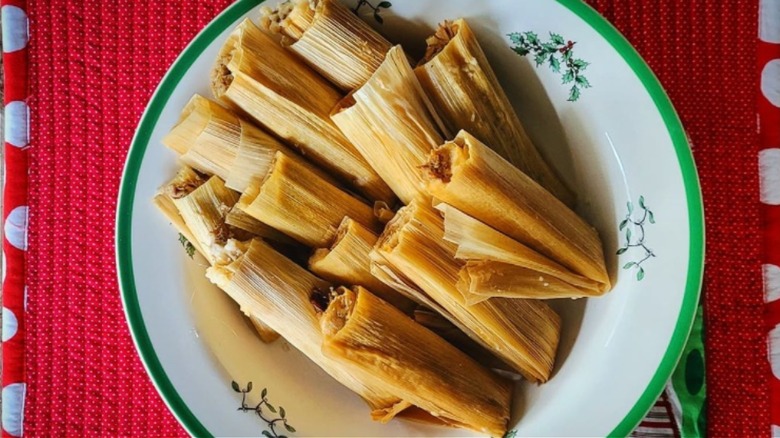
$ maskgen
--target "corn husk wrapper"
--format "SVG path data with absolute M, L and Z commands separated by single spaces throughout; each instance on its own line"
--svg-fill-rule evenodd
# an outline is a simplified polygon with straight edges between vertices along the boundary
M 196 94 L 190 100 L 183 109 L 177 122 L 161 142 L 170 149 L 178 153 L 183 163 L 207 175 L 217 175 L 223 180 L 228 179 L 231 167 L 237 155 L 241 136 L 241 130 L 240 121 L 232 112 L 215 102 Z
M 295 53 L 309 65 L 342 90 L 348 92 L 365 83 L 382 62 L 391 44 L 345 6 L 334 0 L 321 0 L 314 2 L 307 0 L 300 0 L 272 9 L 264 9 L 261 26 L 273 33 L 282 34 L 282 44 Z
M 410 316 L 417 304 L 387 285 L 372 275 L 370 268 L 370 252 L 379 237 L 371 230 L 346 216 L 337 229 L 336 235 L 329 247 L 319 248 L 314 251 L 308 262 L 309 269 L 318 276 L 334 283 L 364 286 L 386 301 Z
M 351 289 L 341 287 L 321 318 L 324 354 L 355 371 L 356 375 L 371 376 L 382 382 L 390 393 L 398 394 L 404 399 L 449 423 L 496 436 L 501 436 L 506 432 L 512 395 L 512 385 L 491 372 L 460 351 L 395 308 L 358 285 Z
M 254 329 L 261 341 L 265 343 L 272 343 L 279 339 L 280 335 L 261 320 L 256 317 L 248 317 L 250 323 Z
M 284 233 L 305 245 L 312 247 L 324 247 L 335 237 L 337 229 L 344 217 L 349 217 L 373 230 L 380 229 L 381 225 L 374 215 L 372 207 L 332 185 L 279 151 L 276 156 L 272 168 L 258 187 L 251 187 L 242 195 L 240 206 L 246 213 Z
M 456 326 L 438 312 L 429 309 L 423 306 L 418 306 L 413 313 L 413 319 L 418 323 L 428 329 L 484 366 L 492 369 L 496 369 L 508 372 L 513 372 L 513 368 L 505 363 L 494 355 L 494 354 L 472 339 Z
M 457 245 L 456 258 L 467 261 L 466 265 L 461 270 L 458 287 L 470 303 L 476 302 L 495 296 L 550 299 L 555 298 L 575 298 L 601 295 L 600 284 L 574 273 L 557 263 L 447 204 L 441 203 L 435 207 L 444 215 L 445 240 Z
M 608 290 L 610 282 L 606 269 L 602 245 L 597 232 L 573 211 L 526 175 L 514 167 L 495 152 L 465 131 L 460 131 L 453 141 L 446 143 L 432 152 L 426 165 L 427 192 L 435 198 L 450 205 L 512 238 L 581 276 L 600 284 L 601 290 Z
M 213 176 L 205 180 L 189 168 L 184 168 L 177 173 L 176 177 L 161 189 L 161 193 L 169 198 L 178 211 L 183 222 L 190 233 L 191 243 L 201 252 L 211 265 L 219 258 L 224 256 L 224 246 L 229 238 L 248 238 L 248 234 L 232 228 L 225 223 L 226 214 L 238 200 L 239 195 L 225 186 L 223 181 L 218 176 Z
M 232 229 L 224 224 L 224 212 L 228 204 L 235 201 L 237 194 L 224 188 L 222 181 L 217 177 L 212 177 L 206 180 L 191 168 L 184 166 L 178 171 L 176 176 L 155 195 L 153 202 L 171 222 L 177 230 L 192 246 L 199 253 L 211 263 L 217 260 L 226 261 L 235 256 L 235 248 L 231 245 L 227 245 L 227 239 L 234 237 L 244 238 L 248 235 Z M 279 335 L 269 328 L 258 318 L 254 318 L 252 324 L 263 342 L 273 342 Z M 196 231 L 192 232 L 188 223 L 192 224 Z M 208 240 L 209 246 L 204 245 Z
M 333 111 L 332 118 L 344 134 L 356 147 L 367 161 L 392 189 L 402 202 L 408 203 L 424 190 L 424 186 L 420 168 L 425 162 L 430 151 L 441 143 L 443 137 L 438 118 L 421 88 L 400 46 L 394 46 L 387 54 L 385 59 L 377 70 L 366 83 L 342 101 Z
M 347 183 L 370 199 L 392 202 L 394 198 L 391 191 L 355 148 L 343 135 L 329 118 L 330 111 L 343 96 L 322 78 L 261 31 L 250 20 L 244 20 L 232 34 L 223 47 L 212 75 L 212 89 L 217 97 L 226 99 L 242 109 L 270 132 L 294 147 L 310 160 Z
M 266 243 L 256 238 L 242 245 L 244 251 L 231 263 L 214 265 L 207 270 L 207 277 L 235 300 L 244 311 L 251 316 L 260 316 L 266 324 L 335 379 L 362 397 L 372 409 L 372 415 L 376 420 L 387 421 L 410 404 L 387 392 L 370 377 L 361 378 L 348 371 L 344 366 L 324 355 L 321 348 L 323 340 L 316 309 L 312 302 L 312 298 L 322 293 L 327 294 L 332 284 L 318 278 L 277 252 Z
M 467 334 L 529 380 L 536 382 L 545 382 L 550 376 L 560 335 L 560 318 L 546 303 L 536 300 L 494 298 L 469 306 L 457 286 L 462 263 L 455 259 L 455 246 L 443 239 L 443 221 L 436 210 L 429 206 L 429 200 L 418 200 L 400 210 L 384 231 L 374 249 L 395 269 L 411 280 L 434 301 L 446 310 L 445 317 L 452 318 L 462 326 L 468 328 Z
M 205 254 L 200 245 L 186 225 L 170 195 L 164 192 L 157 193 L 153 199 L 153 203 L 158 209 L 170 222 L 181 236 L 189 242 L 198 253 L 205 257 Z
M 433 35 L 427 39 L 428 49 L 425 59 L 414 71 L 448 129 L 453 133 L 463 128 L 489 146 L 569 206 L 575 204 L 575 196 L 543 158 L 528 136 L 491 67 L 474 34 L 464 19 L 458 19 L 453 22 L 445 21 Z

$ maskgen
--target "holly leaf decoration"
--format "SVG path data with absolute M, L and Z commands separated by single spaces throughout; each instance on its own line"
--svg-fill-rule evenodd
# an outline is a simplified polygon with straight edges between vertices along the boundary
M 585 76 L 579 75 L 578 74 L 575 78 L 575 82 L 579 85 L 584 88 L 589 88 L 592 86 L 591 85 Z
M 574 74 L 572 70 L 567 70 L 565 74 L 563 75 L 562 79 L 562 83 L 565 84 L 572 82 L 574 79 Z
M 626 227 L 628 223 L 628 219 L 624 219 L 620 224 L 619 226 L 619 230 L 621 231 Z
M 264 399 L 267 395 L 268 393 L 267 388 L 263 388 L 263 390 L 261 392 L 261 398 Z
M 655 224 L 655 221 L 653 212 L 649 210 L 647 210 L 648 214 L 648 219 L 651 224 Z
M 627 228 L 626 231 L 626 241 L 630 243 L 632 235 L 632 230 L 629 228 Z
M 383 24 L 383 18 L 379 15 L 378 10 L 374 12 L 373 17 L 379 24 Z
M 591 84 L 586 77 L 580 75 L 580 71 L 585 69 L 589 63 L 579 58 L 573 58 L 573 49 L 575 42 L 567 41 L 559 34 L 549 31 L 549 41 L 541 41 L 536 33 L 532 31 L 527 31 L 520 33 L 516 32 L 508 33 L 507 35 L 512 44 L 511 49 L 520 56 L 532 55 L 536 68 L 546 63 L 552 72 L 562 75 L 562 84 L 571 84 L 567 100 L 572 102 L 579 100 L 582 89 L 591 88 Z M 564 72 L 561 65 L 565 65 L 565 72 Z
M 567 100 L 573 102 L 578 100 L 580 96 L 580 89 L 579 87 L 575 85 L 570 90 L 569 96 Z
M 623 267 L 623 269 L 628 269 L 637 264 L 636 262 L 627 262 Z
M 516 53 L 521 56 L 524 56 L 530 53 L 530 51 L 524 47 L 523 47 L 517 46 L 519 47 L 513 47 L 512 50 Z
M 549 59 L 549 63 L 551 68 L 553 72 L 558 73 L 560 72 L 560 63 L 558 59 L 554 55 L 550 55 Z
M 524 45 L 525 43 L 525 39 L 523 35 L 519 33 L 515 32 L 507 34 L 507 35 L 510 39 L 511 43 L 515 44 L 516 45 Z
M 265 430 L 263 430 L 262 433 L 263 436 L 270 438 L 275 438 L 269 431 Z
M 271 412 L 275 413 L 277 412 L 276 408 L 272 405 L 270 403 L 266 402 L 266 406 L 268 407 Z
M 645 209 L 644 197 L 642 196 L 640 196 L 638 201 L 639 205 L 642 209 Z
M 644 277 L 645 273 L 644 269 L 640 267 L 638 271 L 637 272 L 636 277 L 637 281 L 641 281 Z
M 238 383 L 234 381 L 232 381 L 231 384 L 232 389 L 236 392 L 241 392 Z
M 296 431 L 296 429 L 292 426 L 288 424 L 285 421 L 284 426 L 290 433 L 295 433 Z
M 392 5 L 392 3 L 388 1 L 383 1 L 379 3 L 377 7 L 386 9 L 391 7 Z
M 581 59 L 576 59 L 571 63 L 580 70 L 584 70 L 589 64 L 589 63 Z
M 628 248 L 626 247 L 625 247 L 618 249 L 616 252 L 617 255 L 620 255 L 626 252 Z

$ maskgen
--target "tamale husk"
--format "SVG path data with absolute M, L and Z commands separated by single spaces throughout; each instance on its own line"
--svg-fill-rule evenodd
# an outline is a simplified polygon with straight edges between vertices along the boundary
M 507 429 L 512 395 L 512 384 L 491 372 L 432 332 L 417 323 L 397 309 L 360 286 L 349 289 L 340 287 L 321 318 L 324 354 L 354 371 L 356 375 L 371 376 L 382 382 L 387 392 L 395 394 L 439 418 L 459 426 L 495 436 L 503 436 Z
M 242 196 L 240 207 L 247 213 L 264 223 L 273 227 L 309 247 L 324 247 L 335 237 L 337 229 L 345 215 L 373 230 L 381 229 L 381 225 L 374 215 L 372 208 L 326 181 L 283 153 L 277 152 L 271 169 L 258 187 L 250 187 Z
M 227 109 L 215 102 L 196 94 L 190 100 L 181 112 L 178 122 L 163 139 L 162 143 L 179 154 L 182 162 L 203 173 L 210 175 L 216 175 L 225 180 L 229 177 L 230 169 L 238 152 L 241 134 L 241 128 L 238 118 Z
M 447 204 L 441 203 L 435 207 L 443 213 L 445 230 L 444 239 L 457 245 L 456 258 L 468 261 L 461 270 L 458 288 L 465 296 L 468 303 L 475 303 L 493 296 L 543 299 L 564 298 L 576 298 L 602 295 L 604 285 L 576 274 L 522 244 Z
M 261 320 L 256 317 L 248 317 L 250 323 L 254 329 L 261 341 L 265 343 L 272 343 L 279 339 L 280 335 Z
M 425 190 L 420 168 L 426 162 L 429 152 L 440 144 L 443 138 L 438 119 L 411 68 L 400 46 L 389 49 L 385 59 L 367 82 L 343 100 L 334 110 L 331 117 L 345 135 L 355 146 L 367 161 L 392 189 L 402 202 L 408 203 Z
M 204 255 L 211 265 L 224 255 L 224 247 L 228 239 L 232 238 L 243 239 L 250 237 L 248 233 L 232 228 L 224 222 L 228 212 L 238 200 L 239 195 L 225 186 L 223 181 L 218 176 L 213 176 L 184 196 L 179 197 L 171 196 L 176 207 L 195 240 L 203 251 Z M 175 193 L 175 182 L 164 187 L 167 194 Z
M 374 232 L 350 218 L 345 216 L 337 230 L 336 235 L 328 247 L 319 248 L 314 251 L 308 262 L 309 269 L 315 274 L 331 282 L 341 284 L 360 285 L 365 287 L 409 316 L 417 305 L 405 296 L 372 275 L 370 269 L 370 252 L 379 237 Z
M 199 95 L 194 95 L 183 110 L 179 121 L 163 139 L 163 143 L 180 154 L 180 158 L 184 163 L 205 174 L 219 176 L 228 188 L 242 193 L 253 181 L 262 179 L 269 168 L 275 152 L 281 151 L 305 163 L 324 177 L 326 174 L 300 158 L 289 148 L 276 139 L 219 104 Z
M 462 263 L 455 259 L 455 246 L 443 239 L 444 232 L 443 221 L 436 210 L 429 206 L 429 199 L 418 200 L 399 210 L 380 237 L 374 249 L 397 270 L 410 279 L 434 301 L 446 310 L 458 322 L 469 329 L 466 333 L 529 380 L 536 382 L 546 382 L 550 376 L 560 335 L 560 318 L 548 305 L 539 300 L 494 298 L 469 306 L 457 286 Z
M 343 135 L 329 117 L 330 111 L 341 98 L 341 94 L 326 81 L 261 31 L 250 20 L 244 20 L 230 36 L 221 51 L 212 75 L 212 86 L 215 96 L 226 99 L 239 107 L 267 130 L 294 147 L 310 160 L 349 184 L 371 200 L 381 200 L 392 203 L 394 197 L 392 192 L 355 148 Z
M 597 231 L 546 190 L 466 131 L 460 131 L 454 140 L 446 143 L 431 152 L 429 159 L 425 166 L 428 193 L 435 198 L 454 207 L 501 232 L 578 274 L 602 285 L 602 290 L 608 290 L 610 282 L 607 272 L 601 243 Z
M 207 277 L 236 301 L 244 312 L 251 316 L 258 316 L 271 328 L 335 379 L 362 397 L 371 406 L 373 418 L 382 421 L 389 421 L 395 413 L 411 405 L 383 389 L 380 382 L 370 376 L 357 377 L 342 365 L 324 355 L 321 348 L 323 339 L 315 306 L 312 302 L 321 294 L 327 294 L 331 287 L 330 283 L 320 279 L 277 252 L 266 243 L 257 238 L 242 244 L 243 253 L 231 262 L 226 264 L 218 263 L 207 270 Z
M 257 219 L 249 215 L 236 205 L 234 205 L 227 214 L 225 220 L 226 224 L 249 233 L 255 236 L 263 238 L 267 240 L 284 244 L 296 244 L 295 240 L 272 227 L 263 223 Z
M 459 274 L 458 290 L 462 293 L 469 305 L 494 297 L 537 299 L 577 298 L 602 295 L 596 290 L 579 287 L 555 277 L 522 267 L 494 261 L 468 261 Z
M 425 327 L 481 364 L 489 368 L 510 372 L 514 372 L 512 368 L 494 355 L 494 354 L 472 339 L 456 326 L 438 312 L 420 306 L 413 312 L 413 318 L 416 322 Z
M 463 128 L 489 146 L 569 206 L 575 204 L 575 195 L 562 181 L 551 166 L 545 160 L 531 141 L 492 69 L 474 34 L 464 19 L 458 19 L 453 22 L 445 21 L 432 36 L 427 39 L 428 47 L 425 60 L 414 70 L 422 86 L 448 129 L 453 133 Z
M 265 9 L 261 22 L 261 26 L 273 33 L 280 33 L 283 37 L 282 44 L 295 53 L 309 65 L 342 90 L 348 92 L 364 84 L 384 60 L 385 55 L 392 45 L 383 37 L 340 2 L 333 0 L 319 0 L 315 2 L 307 0 L 296 0 L 290 6 L 274 9 Z
M 573 285 L 598 291 L 599 284 L 580 275 L 574 274 L 566 268 L 502 233 L 455 208 L 445 203 L 439 203 L 434 207 L 442 213 L 444 220 L 444 239 L 456 245 L 456 258 L 462 260 L 481 260 L 506 263 L 558 278 Z
M 155 195 L 153 202 L 158 209 L 170 222 L 174 227 L 187 241 L 191 243 L 197 252 L 205 257 L 205 253 L 185 223 L 171 197 L 167 193 L 161 192 Z
M 223 241 L 233 237 L 245 238 L 249 235 L 232 229 L 224 224 L 224 212 L 228 205 L 236 199 L 237 194 L 224 188 L 222 181 L 215 176 L 205 180 L 191 168 L 184 165 L 170 182 L 164 186 L 154 198 L 154 203 L 172 223 L 175 227 L 210 264 L 218 260 L 223 262 L 234 259 L 236 255 L 236 248 Z M 263 342 L 271 342 L 277 334 L 265 326 L 259 318 L 255 318 L 254 325 Z M 197 232 L 192 232 L 188 223 L 193 224 Z M 205 240 L 211 242 L 208 246 L 203 245 Z

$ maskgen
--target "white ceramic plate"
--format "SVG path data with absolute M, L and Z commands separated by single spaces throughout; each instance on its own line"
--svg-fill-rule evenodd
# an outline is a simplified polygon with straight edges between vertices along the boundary
M 585 3 L 566 1 L 393 0 L 392 6 L 381 11 L 385 24 L 377 23 L 368 12 L 365 18 L 392 39 L 418 51 L 437 23 L 447 18 L 467 17 L 535 143 L 580 194 L 580 212 L 597 227 L 602 236 L 614 290 L 604 298 L 554 303 L 564 316 L 564 332 L 554 377 L 545 386 L 518 385 L 510 436 L 580 436 L 627 435 L 654 403 L 678 360 L 688 334 L 697 305 L 703 264 L 703 213 L 698 180 L 686 137 L 668 98 L 645 63 L 617 31 Z M 119 198 L 117 242 L 119 274 L 126 313 L 139 353 L 158 390 L 177 417 L 192 435 L 240 436 L 259 435 L 264 431 L 290 435 L 278 421 L 273 432 L 254 414 L 237 411 L 241 398 L 231 387 L 231 381 L 254 384 L 249 398 L 256 400 L 262 388 L 267 388 L 269 402 L 284 406 L 287 420 L 299 436 L 370 436 L 445 435 L 471 436 L 470 432 L 427 427 L 396 421 L 384 426 L 370 421 L 366 406 L 283 342 L 263 345 L 241 319 L 233 304 L 203 278 L 205 261 L 187 257 L 174 230 L 150 203 L 155 190 L 173 175 L 177 167 L 175 156 L 159 142 L 176 120 L 182 107 L 194 93 L 208 94 L 208 72 L 223 41 L 242 17 L 256 18 L 258 0 L 241 0 L 231 6 L 203 30 L 179 57 L 161 83 L 144 114 L 129 154 Z M 535 56 L 545 42 L 550 50 L 536 67 Z M 532 50 L 524 56 L 511 50 L 514 45 Z M 571 66 L 579 66 L 577 75 L 565 76 Z M 561 65 L 556 73 L 550 55 Z M 570 63 L 562 57 L 570 46 Z M 522 41 L 508 34 L 522 32 Z

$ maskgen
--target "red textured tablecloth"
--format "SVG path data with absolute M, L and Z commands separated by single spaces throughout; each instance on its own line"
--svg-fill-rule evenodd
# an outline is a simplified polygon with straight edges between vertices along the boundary
M 154 390 L 134 350 L 121 309 L 114 262 L 114 220 L 116 196 L 125 155 L 138 120 L 158 81 L 185 44 L 229 1 L 223 0 L 118 1 L 2 0 L 5 25 L 6 7 L 13 6 L 29 16 L 29 45 L 5 53 L 6 71 L 29 60 L 29 89 L 22 78 L 7 77 L 15 94 L 6 94 L 6 105 L 25 101 L 30 109 L 29 147 L 23 133 L 5 148 L 8 162 L 4 212 L 6 235 L 3 248 L 9 261 L 4 287 L 18 292 L 4 304 L 18 323 L 14 337 L 3 344 L 4 364 L 10 354 L 19 361 L 3 371 L 3 400 L 10 384 L 26 398 L 23 421 L 25 435 L 173 436 L 184 434 Z M 762 226 L 759 205 L 757 110 L 759 84 L 757 68 L 758 1 L 680 0 L 594 0 L 590 2 L 626 35 L 656 72 L 678 110 L 692 142 L 704 192 L 707 238 L 704 308 L 705 312 L 709 431 L 712 436 L 766 436 L 770 435 L 769 367 L 762 287 Z M 19 431 L 7 419 L 4 405 L 3 435 Z

